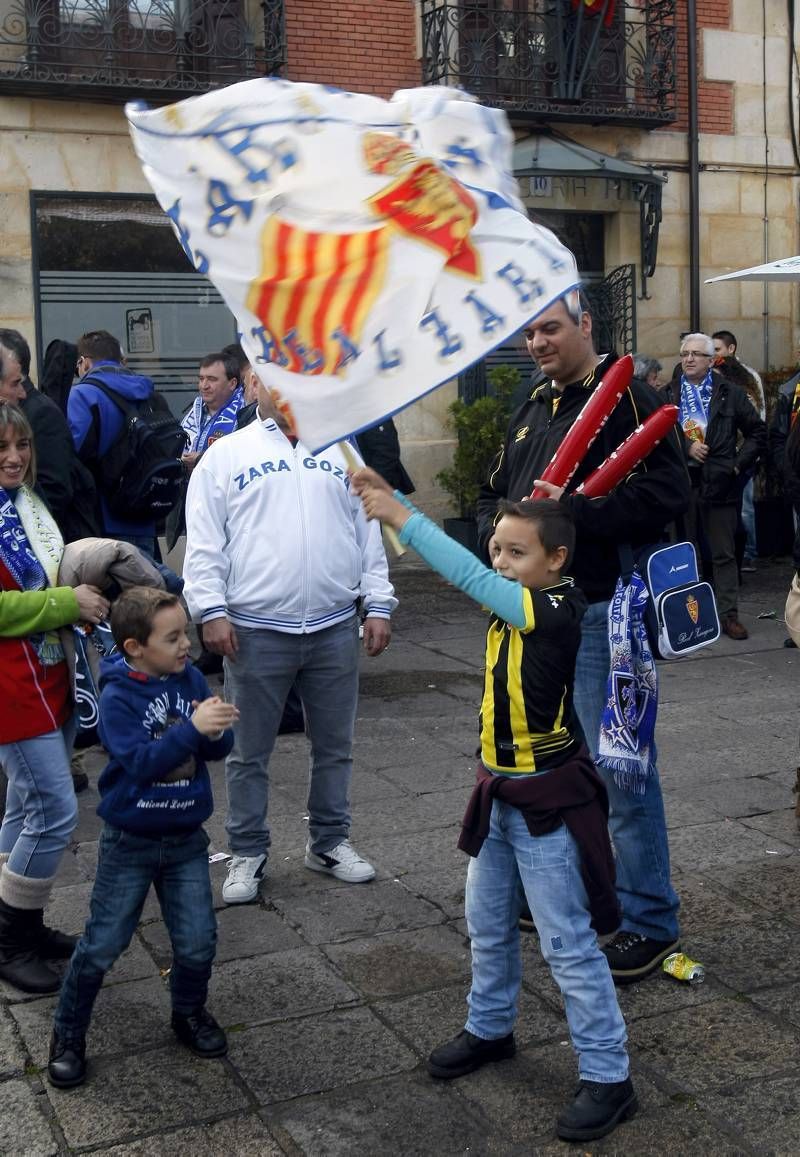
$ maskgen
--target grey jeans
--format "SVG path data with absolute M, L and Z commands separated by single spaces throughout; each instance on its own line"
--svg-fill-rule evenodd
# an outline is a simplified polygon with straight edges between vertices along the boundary
M 235 744 L 226 762 L 228 809 L 226 825 L 231 853 L 250 857 L 268 853 L 271 841 L 267 818 L 269 798 L 269 763 L 287 695 L 295 680 L 303 703 L 311 752 L 308 804 L 311 851 L 322 854 L 349 836 L 351 818 L 349 796 L 352 767 L 352 741 L 357 706 L 359 641 L 356 615 L 344 622 L 311 634 L 295 635 L 276 631 L 236 627 L 238 646 L 237 658 L 224 660 L 226 697 L 240 709 L 240 719 L 234 730 Z

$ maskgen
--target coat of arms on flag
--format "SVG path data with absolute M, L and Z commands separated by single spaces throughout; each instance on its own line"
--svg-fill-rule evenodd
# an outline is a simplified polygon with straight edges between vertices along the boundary
M 242 344 L 262 381 L 276 391 L 304 441 L 314 450 L 382 420 L 453 377 L 503 343 L 579 281 L 574 258 L 548 230 L 529 221 L 510 173 L 512 136 L 504 114 L 452 89 L 423 88 L 399 92 L 390 100 L 263 77 L 157 110 L 131 104 L 125 109 L 143 168 L 193 265 L 213 281 L 237 320 Z

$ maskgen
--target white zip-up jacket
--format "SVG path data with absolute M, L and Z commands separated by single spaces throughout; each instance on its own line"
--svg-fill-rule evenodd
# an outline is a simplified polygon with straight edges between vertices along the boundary
M 353 616 L 357 598 L 362 596 L 365 615 L 388 618 L 396 605 L 378 522 L 367 522 L 360 500 L 351 494 L 344 456 L 335 446 L 313 456 L 301 442 L 294 446 L 272 419 L 257 418 L 250 425 L 213 443 L 192 472 L 186 501 L 187 549 L 183 570 L 185 598 L 195 622 L 227 617 L 234 625 L 296 634 L 313 633 Z

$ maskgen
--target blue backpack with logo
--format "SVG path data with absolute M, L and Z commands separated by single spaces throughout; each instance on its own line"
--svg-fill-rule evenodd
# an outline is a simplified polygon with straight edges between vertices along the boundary
M 645 613 L 645 621 L 654 657 L 662 659 L 680 658 L 716 641 L 720 635 L 720 624 L 713 589 L 709 583 L 700 580 L 695 549 L 691 542 L 657 545 L 640 553 L 636 566 L 646 585 L 650 596 Z

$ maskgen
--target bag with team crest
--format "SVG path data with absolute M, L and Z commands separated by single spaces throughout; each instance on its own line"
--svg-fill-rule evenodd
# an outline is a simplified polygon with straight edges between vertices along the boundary
M 713 589 L 709 583 L 700 580 L 695 549 L 691 542 L 658 545 L 640 552 L 636 566 L 646 584 L 650 596 L 645 613 L 645 621 L 654 656 L 664 660 L 680 658 L 716 641 L 720 635 L 720 624 Z

